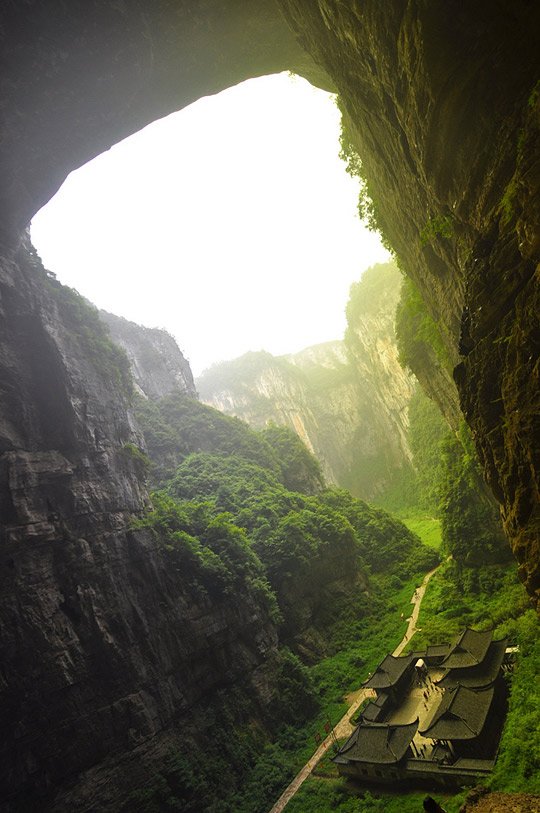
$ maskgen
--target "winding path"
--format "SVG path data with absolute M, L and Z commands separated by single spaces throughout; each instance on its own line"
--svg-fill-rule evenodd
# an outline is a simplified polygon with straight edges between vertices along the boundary
M 320 745 L 306 764 L 295 777 L 273 806 L 269 813 L 280 813 L 295 794 L 333 743 L 333 735 L 329 734 Z M 411 600 L 413 608 L 405 635 L 392 654 L 395 656 L 399 656 L 417 630 L 416 623 L 418 619 L 420 607 L 428 582 L 437 570 L 439 566 L 425 575 L 419 588 L 416 589 Z M 349 736 L 354 729 L 349 721 L 364 700 L 374 696 L 374 692 L 369 689 L 360 689 L 354 696 L 354 701 L 342 718 L 332 730 L 338 739 Z

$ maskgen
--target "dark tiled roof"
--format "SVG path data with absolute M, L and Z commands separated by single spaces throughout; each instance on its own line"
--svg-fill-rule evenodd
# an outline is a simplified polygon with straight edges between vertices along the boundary
M 456 668 L 466 668 L 476 666 L 482 662 L 486 654 L 492 640 L 493 634 L 491 630 L 485 631 L 476 631 L 471 629 L 467 629 L 460 634 L 452 646 L 449 653 L 444 659 L 441 665 L 445 668 L 451 669 Z
M 425 650 L 421 650 L 413 651 L 408 653 L 410 656 L 415 658 L 416 660 L 420 658 L 425 658 L 426 656 L 426 650 L 424 649 Z
M 439 645 L 432 645 L 428 646 L 424 657 L 427 658 L 445 657 L 449 654 L 450 648 L 450 644 L 441 644 Z
M 411 655 L 396 657 L 389 654 L 384 659 L 371 677 L 362 686 L 377 689 L 384 689 L 389 688 L 396 684 L 413 661 L 415 657 Z
M 344 763 L 348 761 L 377 764 L 389 764 L 399 762 L 405 755 L 418 727 L 418 719 L 408 725 L 391 725 L 382 723 L 360 724 L 352 735 L 339 752 L 334 761 Z
M 482 730 L 493 699 L 494 691 L 493 686 L 480 689 L 470 689 L 462 686 L 446 690 L 442 697 L 429 722 L 420 732 L 424 736 L 434 739 L 451 740 L 467 740 L 476 738 Z
M 486 655 L 483 660 L 479 665 L 471 667 L 449 669 L 442 678 L 438 681 L 438 685 L 445 689 L 454 687 L 460 685 L 470 688 L 480 688 L 490 685 L 496 678 L 499 673 L 504 658 L 507 642 L 507 638 L 500 641 L 493 641 L 490 645 Z
M 377 722 L 384 712 L 379 704 L 374 702 L 370 702 L 364 709 L 362 712 L 362 718 L 367 721 Z

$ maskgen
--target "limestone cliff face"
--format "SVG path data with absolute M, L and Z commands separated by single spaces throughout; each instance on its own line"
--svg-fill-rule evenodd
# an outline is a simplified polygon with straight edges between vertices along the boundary
M 481 1 L 458 10 L 441 0 L 427 4 L 412 2 L 346 4 L 333 0 L 314 4 L 304 0 L 280 0 L 289 21 L 311 55 L 335 81 L 355 134 L 355 141 L 374 203 L 377 220 L 399 257 L 403 268 L 415 281 L 443 334 L 462 408 L 473 433 L 489 484 L 501 505 L 507 536 L 520 565 L 520 574 L 533 597 L 540 591 L 540 521 L 538 433 L 538 318 L 540 242 L 539 142 L 540 6 L 524 2 L 493 4 Z
M 0 808 L 4 811 L 49 810 L 113 810 L 118 800 L 155 771 L 166 753 L 187 739 L 205 738 L 204 723 L 197 723 L 207 693 L 236 683 L 263 707 L 271 695 L 271 668 L 276 646 L 276 630 L 256 595 L 202 597 L 189 586 L 150 533 L 130 530 L 130 518 L 146 506 L 147 498 L 139 460 L 130 450 L 142 442 L 130 414 L 128 380 L 118 377 L 126 369 L 88 305 L 48 278 L 35 255 L 23 248 L 0 262 L 1 341 L 0 492 L 2 562 L 0 612 L 0 703 L 3 726 L 0 748 Z
M 367 285 L 360 282 L 358 292 L 360 304 L 349 316 L 350 325 L 344 342 L 335 341 L 308 348 L 299 353 L 277 358 L 267 353 L 251 353 L 233 362 L 217 365 L 198 379 L 197 384 L 202 400 L 228 414 L 236 415 L 255 427 L 262 428 L 270 421 L 292 427 L 319 460 L 328 481 L 348 488 L 358 496 L 369 500 L 381 493 L 401 469 L 410 465 L 411 455 L 407 440 L 408 419 L 407 412 L 414 385 L 412 378 L 399 365 L 394 333 L 394 312 L 399 297 L 400 275 L 396 268 L 380 266 L 370 270 Z M 372 272 L 377 281 L 376 290 L 368 290 Z
M 275 357 L 266 352 L 250 353 L 232 362 L 220 364 L 203 374 L 196 382 L 202 401 L 228 414 L 235 415 L 256 428 L 263 428 L 270 422 L 290 426 L 321 463 L 325 478 L 330 482 L 338 482 L 338 473 L 344 465 L 343 456 L 354 432 L 355 419 L 357 415 L 356 390 L 350 370 L 347 365 L 344 348 L 340 341 L 309 348 L 296 356 Z M 318 392 L 308 372 L 328 372 L 335 381 L 335 388 L 326 390 L 324 383 Z
M 488 480 L 504 511 L 507 532 L 531 595 L 540 589 L 537 427 L 537 320 L 539 241 L 538 166 L 538 94 L 535 89 L 540 73 L 540 6 L 527 0 L 468 3 L 457 9 L 443 0 L 344 3 L 339 0 L 259 0 L 248 5 L 241 0 L 228 3 L 225 15 L 221 2 L 131 4 L 76 0 L 68 5 L 32 0 L 2 8 L 2 140 L 0 160 L 4 181 L 0 195 L 0 242 L 13 247 L 29 218 L 52 195 L 70 171 L 152 120 L 248 77 L 289 68 L 326 87 L 338 89 L 351 123 L 380 224 L 400 258 L 403 269 L 415 280 L 444 335 L 458 387 L 461 406 L 474 432 Z
M 145 327 L 101 310 L 100 317 L 106 324 L 115 343 L 124 349 L 128 357 L 136 388 L 143 396 L 154 399 L 161 398 L 175 390 L 194 397 L 197 395 L 189 362 L 184 357 L 173 337 L 164 330 Z
M 393 458 L 394 468 L 398 469 L 410 463 L 412 456 L 408 443 L 408 405 L 414 389 L 414 379 L 400 366 L 395 333 L 395 313 L 400 294 L 401 276 L 393 263 L 371 267 L 365 272 L 361 280 L 352 287 L 347 310 L 348 327 L 344 338 L 350 361 L 355 371 L 357 379 L 364 383 L 362 390 L 376 422 L 380 426 L 381 440 L 386 437 L 386 443 L 381 448 L 388 448 Z
M 279 0 L 296 38 L 271 0 L 229 2 L 224 15 L 223 2 L 132 2 L 30 0 L 2 5 L 0 27 L 2 39 L 0 241 L 2 258 L 0 380 L 1 393 L 2 625 L 0 688 L 3 726 L 0 785 L 6 810 L 44 809 L 53 784 L 68 784 L 110 754 L 110 762 L 74 791 L 62 809 L 107 810 L 115 782 L 131 782 L 130 758 L 138 747 L 162 749 L 169 719 L 182 728 L 176 697 L 196 701 L 211 675 L 199 670 L 201 684 L 186 686 L 186 661 L 206 644 L 219 664 L 241 669 L 255 692 L 265 697 L 264 666 L 274 635 L 264 615 L 246 596 L 247 617 L 237 602 L 179 617 L 189 599 L 149 539 L 126 532 L 126 519 L 145 503 L 137 462 L 123 448 L 138 441 L 127 406 L 111 379 L 118 367 L 96 371 L 97 345 L 91 363 L 56 312 L 58 307 L 27 257 L 16 253 L 23 227 L 73 169 L 152 120 L 246 78 L 289 68 L 340 89 L 376 203 L 378 220 L 444 332 L 462 408 L 473 431 L 490 485 L 503 509 L 506 529 L 530 595 L 540 590 L 539 404 L 540 220 L 540 106 L 536 83 L 540 75 L 540 5 L 526 0 L 453 4 L 441 0 L 346 3 L 336 0 Z

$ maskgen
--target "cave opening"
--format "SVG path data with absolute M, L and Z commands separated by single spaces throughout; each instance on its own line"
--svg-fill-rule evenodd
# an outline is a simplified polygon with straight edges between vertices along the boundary
M 102 309 L 144 325 L 164 328 L 176 338 L 197 374 L 214 362 L 262 349 L 278 355 L 342 337 L 345 327 L 344 311 L 350 287 L 368 266 L 389 259 L 376 233 L 370 232 L 357 216 L 358 182 L 347 174 L 339 155 L 340 113 L 331 94 L 288 72 L 248 80 L 154 122 L 71 174 L 54 198 L 33 217 L 31 237 L 47 268 Z
M 129 369 L 97 326 L 98 316 L 41 269 L 20 231 L 70 172 L 148 124 L 238 83 L 288 70 L 341 95 L 368 178 L 379 184 L 380 224 L 436 321 L 448 329 L 443 343 L 411 291 L 424 341 L 418 354 L 427 388 L 466 421 L 473 434 L 452 446 L 427 439 L 426 476 L 446 461 L 453 466 L 453 559 L 443 563 L 421 622 L 422 645 L 466 625 L 500 626 L 521 648 L 509 737 L 501 748 L 496 787 L 536 791 L 530 732 L 533 680 L 538 659 L 535 621 L 512 564 L 486 561 L 492 553 L 483 511 L 470 540 L 472 506 L 462 500 L 476 448 L 493 491 L 503 505 L 506 530 L 530 596 L 538 596 L 538 382 L 539 136 L 539 8 L 529 2 L 468 4 L 458 15 L 445 3 L 310 3 L 305 0 L 107 2 L 28 0 L 0 11 L 2 147 L 0 302 L 2 309 L 0 468 L 4 562 L 0 685 L 5 735 L 0 748 L 0 807 L 12 810 L 116 810 L 181 808 L 249 811 L 259 790 L 273 797 L 291 769 L 291 744 L 305 749 L 304 735 L 291 727 L 308 719 L 305 738 L 312 739 L 315 709 L 338 715 L 341 698 L 375 667 L 382 646 L 390 650 L 401 635 L 419 579 L 439 560 L 440 533 L 433 513 L 412 527 L 344 493 L 319 494 L 318 470 L 305 450 L 295 470 L 297 439 L 272 426 L 262 440 L 252 429 L 187 396 L 149 415 L 149 452 L 131 411 Z M 142 163 L 129 173 L 133 212 L 127 233 L 120 235 L 119 207 L 105 182 L 90 205 L 103 219 L 117 250 L 91 254 L 96 233 L 77 203 L 60 227 L 64 243 L 73 234 L 78 249 L 68 265 L 83 266 L 87 280 L 104 271 L 104 286 L 127 302 L 139 277 L 127 247 L 143 256 L 142 293 L 170 304 L 184 349 L 190 314 L 221 351 L 232 321 L 248 336 L 247 304 L 232 316 L 232 275 L 242 234 L 224 228 L 225 214 L 239 215 L 230 195 L 239 186 L 233 170 L 217 195 L 218 146 L 226 140 L 226 127 L 213 124 L 199 130 L 211 192 L 189 196 L 180 225 L 157 212 L 155 194 L 142 191 Z M 335 233 L 329 260 L 319 241 L 331 234 L 327 219 L 311 217 L 297 256 L 283 249 L 270 259 L 278 230 L 251 194 L 243 193 L 249 204 L 243 220 L 261 228 L 242 288 L 252 287 L 279 336 L 303 311 L 315 311 L 307 294 L 321 276 L 329 293 L 315 321 L 329 323 L 338 270 Z M 376 441 L 390 433 L 361 429 L 351 438 L 341 431 L 342 448 L 358 463 L 357 440 L 374 465 L 363 468 L 373 489 L 384 473 Z M 202 215 L 196 250 L 217 247 L 212 280 L 204 280 L 199 265 L 179 261 L 192 211 Z M 373 418 L 396 420 L 408 413 L 388 397 L 390 342 L 381 340 L 372 356 L 384 361 Z M 161 266 L 173 277 L 200 276 L 204 284 L 195 306 L 157 277 Z M 251 135 L 253 188 L 274 182 L 267 148 Z M 274 204 L 296 226 L 304 205 L 295 201 L 286 176 Z M 322 164 L 319 152 L 307 161 L 312 203 L 335 202 L 316 179 Z M 327 397 L 328 371 L 318 379 L 323 428 L 338 422 L 327 406 L 354 402 Z M 157 493 L 151 513 L 145 478 L 154 463 L 153 482 L 174 479 L 175 499 Z M 312 672 L 280 646 L 284 640 L 311 664 L 324 652 L 336 652 L 336 660 Z M 96 302 L 96 295 L 62 273 L 39 246 L 51 271 Z M 156 226 L 146 255 L 137 247 L 152 218 Z M 299 264 L 309 271 L 298 298 L 292 296 Z M 206 472 L 212 471 L 218 488 L 207 505 Z M 314 142 L 314 125 L 301 142 L 302 160 Z M 310 243 L 318 247 L 323 271 L 305 253 Z M 339 788 L 327 807 L 350 806 Z M 424 439 L 430 424 L 419 408 L 416 418 Z M 252 106 L 250 123 L 271 129 Z M 390 813 L 404 803 L 388 798 L 380 804 Z M 147 174 L 165 157 L 156 146 Z M 218 222 L 208 226 L 210 203 L 218 210 Z M 458 348 L 459 329 L 467 313 L 465 340 Z M 330 630 L 343 607 L 343 625 Z M 247 804 L 235 804 L 242 785 Z M 283 741 L 273 735 L 283 719 Z M 288 634 L 280 640 L 280 614 Z M 74 235 L 77 220 L 88 232 Z

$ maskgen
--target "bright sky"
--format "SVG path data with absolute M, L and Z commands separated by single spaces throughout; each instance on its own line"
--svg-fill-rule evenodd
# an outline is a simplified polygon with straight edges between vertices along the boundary
M 154 123 L 71 174 L 55 197 L 32 220 L 32 239 L 47 268 L 100 307 L 149 327 L 164 327 L 175 337 L 196 375 L 215 361 L 234 358 L 250 350 L 264 349 L 275 354 L 291 353 L 313 344 L 342 337 L 345 325 L 344 311 L 350 286 L 370 264 L 388 259 L 377 236 L 364 229 L 356 214 L 357 182 L 348 176 L 339 157 L 339 113 L 331 95 L 309 85 L 305 80 L 282 74 L 248 81 Z

